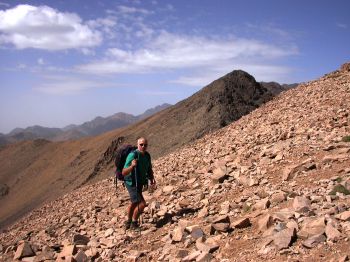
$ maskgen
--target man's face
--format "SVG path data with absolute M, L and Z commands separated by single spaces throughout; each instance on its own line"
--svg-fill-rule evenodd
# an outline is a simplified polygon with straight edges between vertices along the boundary
M 138 142 L 138 150 L 141 152 L 145 152 L 147 148 L 147 140 L 145 139 L 139 139 Z

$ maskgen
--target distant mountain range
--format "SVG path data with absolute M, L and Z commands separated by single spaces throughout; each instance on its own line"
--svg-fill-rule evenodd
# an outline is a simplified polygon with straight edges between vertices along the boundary
M 0 145 L 3 145 L 25 140 L 44 139 L 55 141 L 60 141 L 76 139 L 89 136 L 94 136 L 119 128 L 126 126 L 148 117 L 155 113 L 156 113 L 172 105 L 165 103 L 163 104 L 147 110 L 142 114 L 136 116 L 122 112 L 117 113 L 111 116 L 105 117 L 101 117 L 99 116 L 92 120 L 79 125 L 70 125 L 63 128 L 50 128 L 37 125 L 25 128 L 16 128 L 6 135 L 0 133 Z
M 36 125 L 25 128 L 16 128 L 7 134 L 0 133 L 0 146 L 25 140 L 46 139 L 52 141 L 61 141 L 72 140 L 86 137 L 99 135 L 112 130 L 130 125 L 148 117 L 171 106 L 170 104 L 165 103 L 163 104 L 147 110 L 142 114 L 136 116 L 122 112 L 106 117 L 101 117 L 99 116 L 92 120 L 79 125 L 72 124 L 62 128 L 50 128 Z M 261 86 L 274 96 L 284 91 L 297 86 L 299 84 L 280 84 L 276 82 L 260 82 Z M 234 112 L 234 119 L 223 119 L 222 125 L 225 125 L 225 122 L 229 123 L 241 116 L 241 113 Z M 207 129 L 213 129 L 209 124 L 207 127 L 202 129 L 203 133 L 207 132 Z M 212 101 L 208 101 L 209 104 L 212 104 Z

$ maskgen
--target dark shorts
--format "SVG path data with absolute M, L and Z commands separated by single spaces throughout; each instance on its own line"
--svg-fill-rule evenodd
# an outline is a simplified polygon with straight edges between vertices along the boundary
M 127 188 L 130 198 L 131 202 L 134 203 L 138 203 L 145 200 L 144 199 L 142 193 L 142 186 L 140 189 L 140 187 L 138 188 L 130 186 L 125 183 L 125 187 Z

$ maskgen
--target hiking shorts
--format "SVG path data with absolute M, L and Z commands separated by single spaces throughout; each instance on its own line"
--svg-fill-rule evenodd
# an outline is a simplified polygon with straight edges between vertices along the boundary
M 130 186 L 125 183 L 125 187 L 127 188 L 130 198 L 131 202 L 134 203 L 138 203 L 145 200 L 144 199 L 142 193 L 142 187 L 140 188 Z

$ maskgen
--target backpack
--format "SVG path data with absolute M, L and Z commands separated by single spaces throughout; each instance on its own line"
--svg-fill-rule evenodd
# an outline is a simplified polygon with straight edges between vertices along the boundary
M 138 147 L 134 146 L 127 144 L 128 145 L 123 145 L 117 149 L 116 153 L 115 162 L 116 171 L 115 172 L 114 182 L 117 188 L 117 180 L 124 181 L 124 177 L 122 174 L 122 170 L 124 167 L 128 154 L 136 150 L 137 148 Z

